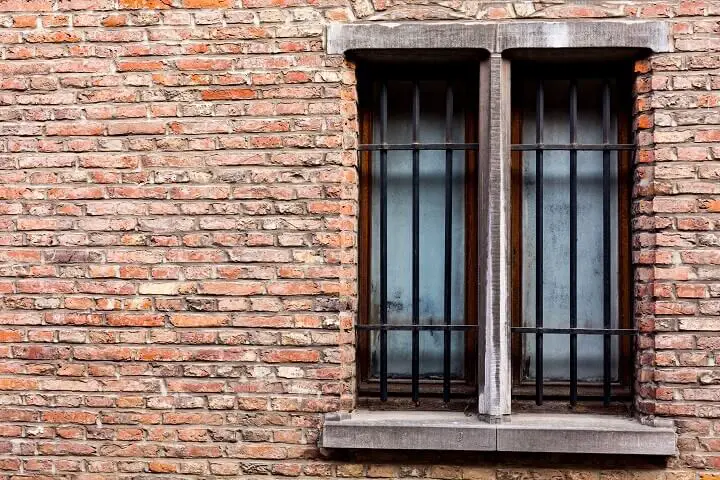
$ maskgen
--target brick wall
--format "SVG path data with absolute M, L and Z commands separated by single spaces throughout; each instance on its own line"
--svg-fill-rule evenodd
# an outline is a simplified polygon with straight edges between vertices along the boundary
M 341 0 L 0 0 L 0 329 L 0 479 L 210 478 L 217 476 L 402 477 L 486 479 L 720 479 L 720 346 L 720 187 L 720 1 L 530 2 Z M 676 51 L 637 64 L 638 158 L 634 211 L 637 317 L 642 330 L 638 406 L 642 411 L 676 419 L 681 455 L 666 462 L 533 456 L 446 456 L 326 455 L 316 448 L 323 412 L 351 408 L 353 401 L 353 331 L 357 178 L 353 147 L 356 141 L 354 71 L 342 58 L 323 54 L 323 29 L 328 22 L 370 19 L 518 18 L 664 17 L 673 21 Z

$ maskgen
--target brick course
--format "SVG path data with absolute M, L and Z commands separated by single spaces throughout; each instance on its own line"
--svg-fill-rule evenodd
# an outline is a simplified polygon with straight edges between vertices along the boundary
M 0 479 L 198 478 L 276 476 L 461 479 L 720 479 L 720 311 L 720 167 L 720 1 L 634 1 L 532 2 L 347 0 L 0 0 L 0 385 Z M 665 461 L 566 458 L 548 456 L 424 457 L 357 454 L 329 455 L 316 447 L 323 412 L 352 408 L 354 400 L 353 316 L 355 307 L 357 182 L 354 68 L 342 58 L 323 54 L 324 24 L 359 20 L 569 18 L 663 18 L 673 23 L 675 52 L 636 63 L 637 162 L 633 212 L 636 316 L 640 329 L 636 405 L 641 413 L 675 419 L 680 455 Z

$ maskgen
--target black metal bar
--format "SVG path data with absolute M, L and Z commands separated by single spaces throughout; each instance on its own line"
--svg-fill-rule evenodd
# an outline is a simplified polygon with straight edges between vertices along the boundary
M 419 264 L 419 170 L 420 152 L 416 147 L 412 152 L 412 268 L 412 324 L 419 325 Z M 415 329 L 412 332 L 412 398 L 414 402 L 419 402 L 419 330 Z M 418 140 L 420 98 L 419 85 L 416 80 L 413 84 L 412 127 L 412 136 L 413 144 L 417 144 Z
M 444 290 L 444 319 L 445 325 L 451 325 L 451 294 L 452 260 L 452 163 L 453 151 L 449 149 L 446 151 L 445 194 L 445 241 Z M 446 403 L 450 401 L 451 353 L 451 331 L 447 328 L 444 332 L 443 373 L 443 398 Z M 452 137 L 453 97 L 452 85 L 448 81 L 446 92 L 446 114 L 445 141 L 449 143 Z
M 570 142 L 569 144 L 544 144 L 540 143 L 520 144 L 515 144 L 511 145 L 511 150 L 516 151 L 554 150 L 565 151 L 619 151 L 632 150 L 636 147 L 631 144 L 579 144 Z
M 387 150 L 380 150 L 381 171 L 380 200 L 380 224 L 379 228 L 380 244 L 380 321 L 381 325 L 387 325 Z M 387 353 L 388 347 L 387 330 L 382 329 L 380 333 L 380 395 L 381 401 L 386 401 L 388 394 L 388 366 Z M 387 131 L 387 84 L 383 81 L 380 88 L 380 134 L 381 142 L 385 143 Z
M 577 328 L 577 150 L 570 150 L 570 157 L 570 236 L 569 240 L 570 244 L 570 324 L 570 328 Z M 577 385 L 578 381 L 577 362 L 577 334 L 573 332 L 570 336 L 570 405 L 575 406 L 577 402 Z M 574 79 L 570 85 L 569 99 L 570 103 L 570 143 L 575 144 L 577 137 L 577 83 Z
M 574 333 L 580 335 L 633 335 L 637 333 L 636 329 L 611 329 L 599 328 L 565 328 L 545 327 L 541 328 L 533 327 L 512 327 L 511 329 L 513 333 L 530 334 L 540 333 L 549 334 L 572 334 Z
M 440 151 L 451 150 L 475 150 L 479 147 L 479 143 L 455 143 L 449 142 L 447 143 L 418 143 L 396 144 L 385 144 L 381 143 L 373 144 L 362 144 L 358 146 L 358 151 L 380 151 L 385 150 L 389 151 L 398 150 L 405 150 L 409 151 L 414 150 L 419 150 L 423 151 L 432 150 Z
M 511 150 L 516 151 L 534 151 L 538 150 L 569 151 L 619 151 L 634 150 L 635 146 L 631 144 L 556 144 L 530 143 L 528 144 L 515 144 L 511 145 Z M 359 151 L 380 151 L 385 150 L 389 151 L 402 150 L 412 151 L 416 149 L 421 151 L 432 150 L 474 150 L 478 148 L 479 144 L 475 143 L 457 143 L 449 142 L 447 143 L 426 143 L 386 144 L 382 143 L 370 144 L 361 144 L 357 147 Z
M 543 327 L 543 258 L 542 254 L 543 238 L 543 150 L 539 148 L 536 152 L 536 276 L 536 327 Z M 536 404 L 541 405 L 543 401 L 543 334 L 540 330 L 536 335 Z M 543 81 L 539 80 L 537 84 L 536 105 L 536 144 L 543 144 L 544 117 L 544 94 Z
M 604 296 L 603 313 L 604 320 L 603 325 L 605 329 L 611 328 L 611 247 L 610 214 L 610 151 L 606 150 L 603 153 L 603 292 Z M 610 403 L 611 387 L 611 336 L 606 334 L 603 338 L 603 402 L 606 406 Z M 606 79 L 603 84 L 602 107 L 602 131 L 603 143 L 608 143 L 610 128 L 610 85 Z

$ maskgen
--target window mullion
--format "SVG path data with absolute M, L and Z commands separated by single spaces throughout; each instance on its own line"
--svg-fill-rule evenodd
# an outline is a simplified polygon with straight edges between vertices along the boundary
M 481 217 L 479 241 L 480 261 L 479 275 L 480 295 L 479 311 L 484 313 L 484 331 L 479 334 L 480 355 L 479 362 L 480 381 L 478 410 L 480 415 L 494 417 L 510 414 L 511 381 L 510 340 L 510 226 L 509 222 L 510 176 L 510 127 L 511 111 L 510 88 L 510 63 L 497 53 L 481 64 L 480 79 L 480 104 L 486 108 L 479 108 L 480 142 L 480 206 Z

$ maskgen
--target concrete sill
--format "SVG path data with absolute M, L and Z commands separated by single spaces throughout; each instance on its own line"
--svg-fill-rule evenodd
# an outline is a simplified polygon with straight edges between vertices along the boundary
M 351 414 L 328 414 L 325 419 L 321 446 L 328 448 L 357 449 L 487 451 L 644 455 L 656 455 L 665 456 L 677 454 L 675 428 L 644 426 L 632 418 L 590 414 L 543 414 L 522 413 L 509 416 L 509 421 L 495 424 L 485 422 L 459 412 L 356 411 Z

